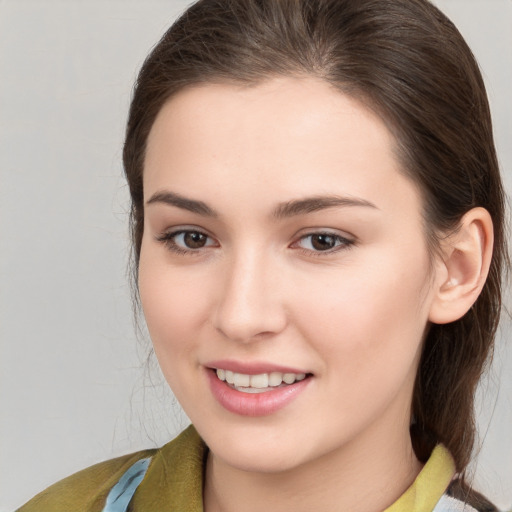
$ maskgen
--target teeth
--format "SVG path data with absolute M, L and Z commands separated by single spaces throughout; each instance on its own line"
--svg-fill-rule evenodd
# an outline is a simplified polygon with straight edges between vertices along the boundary
M 255 388 L 267 388 L 269 385 L 269 379 L 268 374 L 260 374 L 258 375 L 252 375 L 250 378 L 250 387 Z
M 288 385 L 305 379 L 306 375 L 305 373 L 288 373 L 274 372 L 255 375 L 242 374 L 222 369 L 217 369 L 216 372 L 217 376 L 221 381 L 225 381 L 237 388 L 255 389 L 251 392 L 258 392 L 255 390 L 264 389 L 271 387 L 277 387 L 284 383 Z
M 287 373 L 286 372 L 283 376 L 283 381 L 287 384 L 292 384 L 295 380 L 295 374 Z
M 251 377 L 248 375 L 236 373 L 234 375 L 234 380 L 233 384 L 237 387 L 249 387 L 250 385 Z M 252 387 L 256 387 L 258 386 L 254 386 Z
M 283 374 L 279 372 L 273 372 L 269 374 L 269 386 L 274 387 L 281 385 L 281 384 L 283 380 Z
M 232 371 L 226 370 L 225 373 L 225 377 L 226 381 L 230 384 L 234 384 L 234 374 Z

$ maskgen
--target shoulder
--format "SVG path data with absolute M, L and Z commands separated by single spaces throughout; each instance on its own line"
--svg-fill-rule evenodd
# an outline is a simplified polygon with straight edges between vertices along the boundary
M 205 457 L 207 452 L 206 447 L 194 428 L 190 426 L 173 440 L 159 449 L 141 451 L 113 459 L 97 464 L 72 475 L 58 482 L 42 492 L 20 508 L 17 512 L 100 512 L 104 510 L 111 491 L 115 492 L 129 482 L 131 488 L 130 499 L 130 510 L 161 510 L 163 505 L 172 503 L 176 505 L 172 510 L 195 510 L 188 505 L 195 503 L 199 511 L 202 503 L 202 481 Z M 133 479 L 137 479 L 137 484 L 133 484 Z
M 76 473 L 56 483 L 37 495 L 19 509 L 18 512 L 58 512 L 101 511 L 110 490 L 133 464 L 144 458 L 153 456 L 157 450 L 146 450 L 112 459 L 92 466 Z

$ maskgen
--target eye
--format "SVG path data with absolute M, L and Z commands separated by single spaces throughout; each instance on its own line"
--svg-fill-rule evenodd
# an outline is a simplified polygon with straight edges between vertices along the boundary
M 167 233 L 166 233 L 158 237 L 157 240 L 163 243 L 171 250 L 179 254 L 197 252 L 201 249 L 208 247 L 217 246 L 216 242 L 206 234 L 197 230 L 186 230 L 183 229 Z
M 184 248 L 191 249 L 199 249 L 207 246 L 209 237 L 203 233 L 195 231 L 187 231 L 175 234 L 173 238 L 175 243 L 179 246 Z
M 301 237 L 295 245 L 298 247 L 307 251 L 316 252 L 334 252 L 340 249 L 347 248 L 354 244 L 354 241 L 348 239 L 340 235 L 329 233 L 323 233 L 312 233 Z

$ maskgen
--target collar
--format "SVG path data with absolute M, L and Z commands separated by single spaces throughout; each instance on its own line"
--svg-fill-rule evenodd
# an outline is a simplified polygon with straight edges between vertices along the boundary
M 155 453 L 145 477 L 134 497 L 133 510 L 157 510 L 162 512 L 180 510 L 191 512 L 203 512 L 203 487 L 207 450 L 206 446 L 192 424 L 176 438 Z M 433 510 L 444 494 L 455 473 L 455 463 L 449 451 L 442 445 L 436 445 L 429 459 L 413 483 L 385 512 L 421 512 Z

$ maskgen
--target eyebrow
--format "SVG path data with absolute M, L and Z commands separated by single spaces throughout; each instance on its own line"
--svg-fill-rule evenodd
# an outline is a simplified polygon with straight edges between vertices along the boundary
M 177 207 L 206 217 L 218 217 L 218 213 L 202 201 L 190 199 L 176 193 L 168 191 L 156 192 L 146 203 L 146 205 L 157 203 L 162 203 Z
M 277 219 L 282 219 L 311 213 L 328 208 L 339 207 L 363 207 L 377 209 L 379 208 L 371 202 L 361 198 L 349 196 L 327 195 L 329 196 L 314 196 L 290 201 L 279 204 L 273 211 L 272 216 Z M 157 203 L 162 203 L 189 211 L 205 217 L 219 218 L 219 214 L 212 208 L 202 201 L 191 199 L 170 191 L 161 191 L 154 194 L 146 203 L 147 205 Z
M 321 210 L 334 207 L 365 207 L 375 209 L 379 209 L 376 205 L 364 199 L 348 196 L 328 195 L 330 196 L 315 196 L 291 201 L 281 204 L 274 210 L 273 215 L 275 218 L 279 219 L 311 213 Z

